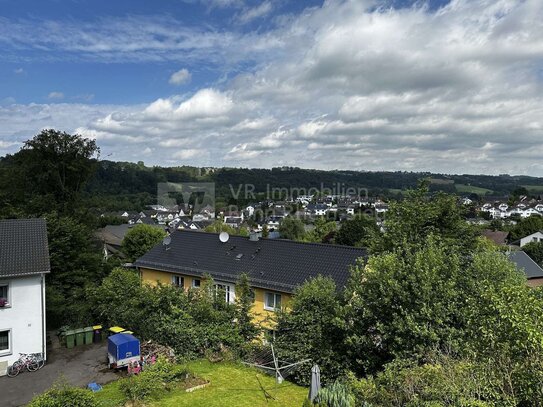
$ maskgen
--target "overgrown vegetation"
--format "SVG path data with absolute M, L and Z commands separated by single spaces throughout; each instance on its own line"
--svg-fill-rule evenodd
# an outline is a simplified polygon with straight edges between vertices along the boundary
M 71 386 L 65 383 L 57 383 L 50 389 L 44 393 L 32 399 L 32 400 L 28 405 L 28 407 L 64 407 L 68 406 L 73 407 L 98 407 L 99 405 L 94 395 L 91 391 Z
M 94 305 L 95 319 L 110 325 L 119 325 L 138 333 L 138 337 L 144 340 L 150 339 L 172 347 L 180 358 L 188 359 L 213 353 L 222 358 L 230 358 L 239 355 L 245 345 L 255 338 L 257 332 L 248 315 L 253 298 L 248 299 L 251 294 L 249 290 L 240 291 L 235 304 L 226 303 L 225 296 L 217 292 L 211 278 L 204 279 L 200 288 L 187 291 L 170 285 L 141 285 L 138 273 L 117 267 L 97 288 L 88 290 L 89 298 Z M 241 280 L 239 287 L 246 286 Z
M 367 262 L 354 266 L 348 288 L 339 296 L 331 283 L 317 278 L 297 290 L 291 302 L 291 313 L 280 316 L 276 337 L 278 352 L 283 358 L 310 358 L 323 368 L 322 381 L 329 387 L 338 379 L 350 377 L 351 386 L 357 397 L 357 405 L 376 406 L 433 406 L 536 405 L 543 396 L 543 391 L 540 385 L 543 373 L 543 318 L 540 311 L 543 306 L 540 290 L 527 288 L 525 278 L 499 249 L 477 238 L 473 230 L 462 220 L 461 211 L 449 196 L 429 193 L 423 185 L 402 202 L 391 205 L 391 216 L 387 218 L 386 231 L 373 236 L 372 254 Z M 308 368 L 299 371 L 295 379 L 303 383 L 309 383 L 310 373 Z

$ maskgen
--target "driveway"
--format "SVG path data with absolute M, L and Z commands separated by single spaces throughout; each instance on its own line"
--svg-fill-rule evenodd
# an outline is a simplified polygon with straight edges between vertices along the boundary
M 116 380 L 119 376 L 107 368 L 106 362 L 107 350 L 105 341 L 101 343 L 76 347 L 72 349 L 61 348 L 55 335 L 50 335 L 52 342 L 48 349 L 48 359 L 46 365 L 40 370 L 32 373 L 25 371 L 14 378 L 0 377 L 0 407 L 16 407 L 26 405 L 34 396 L 43 392 L 51 387 L 56 381 L 63 380 L 75 386 L 84 387 L 91 382 L 103 384 Z

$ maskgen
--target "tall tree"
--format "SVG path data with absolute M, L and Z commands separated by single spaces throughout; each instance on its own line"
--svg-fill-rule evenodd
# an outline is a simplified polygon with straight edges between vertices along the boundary
M 458 354 L 470 349 L 470 338 L 477 338 L 475 327 L 484 317 L 480 311 L 480 298 L 486 298 L 484 293 L 499 292 L 504 287 L 524 287 L 525 279 L 507 259 L 505 255 L 485 244 L 468 253 L 455 246 L 451 249 L 449 242 L 436 236 L 429 236 L 423 244 L 405 251 L 400 248 L 370 257 L 368 264 L 355 267 L 346 295 L 349 329 L 348 342 L 352 360 L 356 361 L 354 369 L 360 373 L 375 372 L 386 363 L 398 358 L 411 359 L 422 361 L 433 350 L 442 350 Z
M 239 278 L 235 287 L 236 293 L 236 309 L 238 329 L 243 338 L 248 341 L 252 341 L 256 337 L 258 330 L 256 326 L 253 322 L 253 316 L 251 312 L 254 304 L 254 293 L 250 286 L 248 275 L 243 273 Z
M 281 238 L 292 240 L 298 240 L 302 239 L 305 233 L 304 223 L 301 220 L 294 217 L 285 217 L 279 227 L 279 231 Z
M 122 250 L 131 261 L 133 261 L 142 256 L 161 241 L 166 235 L 165 231 L 150 225 L 141 224 L 135 226 L 127 232 L 122 242 Z
M 359 215 L 352 219 L 344 221 L 335 236 L 334 240 L 336 244 L 351 246 L 362 245 L 366 243 L 365 240 L 377 234 L 378 230 L 375 220 L 363 215 Z
M 427 182 L 422 181 L 418 189 L 407 191 L 404 201 L 391 202 L 385 217 L 385 233 L 373 236 L 368 243 L 372 252 L 377 253 L 384 251 L 391 251 L 398 248 L 405 250 L 415 249 L 423 245 L 429 235 L 436 235 L 452 246 L 457 246 L 469 251 L 477 242 L 477 232 L 465 220 L 465 208 L 458 204 L 457 197 L 442 192 L 430 193 Z
M 25 142 L 23 148 L 12 157 L 12 169 L 16 172 L 13 185 L 17 191 L 17 197 L 34 212 L 48 212 L 55 209 L 65 213 L 72 210 L 85 184 L 94 173 L 99 153 L 99 149 L 95 141 L 78 135 L 71 135 L 65 132 L 50 129 L 43 131 L 32 139 Z
M 343 347 L 345 330 L 344 307 L 336 289 L 334 281 L 330 278 L 319 276 L 306 282 L 296 290 L 289 305 L 289 310 L 279 313 L 275 344 L 281 358 L 285 360 L 298 361 L 309 359 L 320 366 L 323 381 L 329 384 L 344 373 L 347 366 L 347 357 Z M 309 384 L 310 370 L 308 365 L 302 365 L 300 369 L 296 371 L 295 378 L 299 383 Z

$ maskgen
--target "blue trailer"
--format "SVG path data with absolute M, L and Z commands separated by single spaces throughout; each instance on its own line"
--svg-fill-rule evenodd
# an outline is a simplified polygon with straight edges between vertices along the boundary
M 130 334 L 124 333 L 120 333 L 108 337 L 108 359 L 110 368 L 118 368 L 126 366 L 136 361 L 140 361 L 140 343 L 138 339 Z

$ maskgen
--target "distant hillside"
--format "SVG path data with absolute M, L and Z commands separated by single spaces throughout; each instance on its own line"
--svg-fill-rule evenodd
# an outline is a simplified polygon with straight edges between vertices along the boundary
M 396 172 L 326 171 L 285 167 L 269 169 L 177 167 L 148 167 L 141 163 L 102 161 L 97 172 L 86 189 L 90 197 L 116 196 L 117 204 L 126 206 L 127 202 L 134 202 L 136 207 L 153 201 L 158 182 L 214 182 L 216 186 L 216 194 L 219 201 L 225 204 L 243 204 L 243 199 L 235 200 L 232 191 L 237 191 L 239 185 L 252 185 L 259 198 L 266 198 L 271 188 L 290 190 L 316 188 L 320 190 L 322 186 L 338 191 L 348 188 L 367 188 L 370 195 L 397 196 L 404 190 L 415 187 L 420 179 L 429 178 L 432 182 L 431 188 L 461 195 L 477 194 L 478 196 L 491 195 L 507 195 L 524 186 L 530 193 L 536 194 L 543 193 L 543 178 L 505 175 L 496 176 L 482 175 L 453 175 L 413 172 Z M 123 197 L 129 200 L 123 203 Z M 136 195 L 139 199 L 134 201 Z

